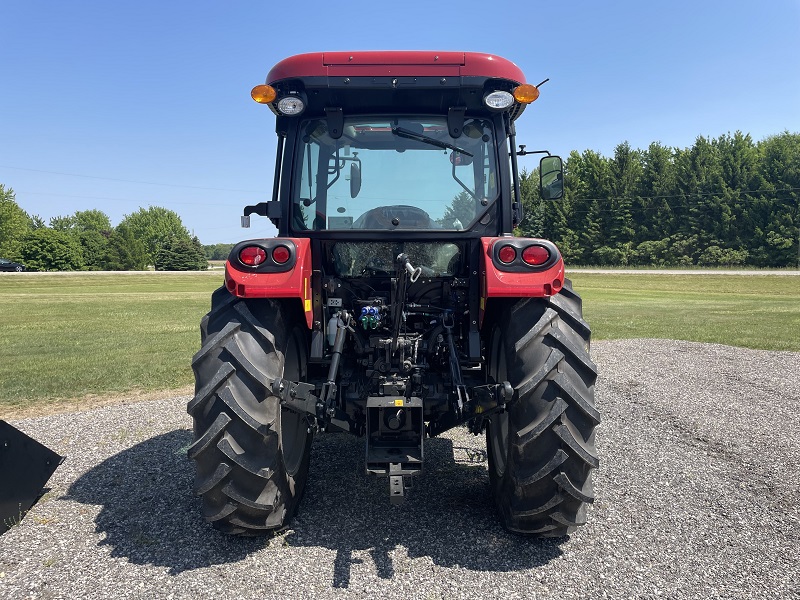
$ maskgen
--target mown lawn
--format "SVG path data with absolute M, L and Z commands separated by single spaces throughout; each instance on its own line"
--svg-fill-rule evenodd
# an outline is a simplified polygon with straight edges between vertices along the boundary
M 129 392 L 180 388 L 193 383 L 190 361 L 199 346 L 199 320 L 208 310 L 212 291 L 222 283 L 223 274 L 204 273 L 168 274 L 149 273 L 118 275 L 27 274 L 0 276 L 0 407 L 23 407 L 35 401 Z
M 169 274 L 158 273 L 85 275 L 63 274 L 12 274 L 0 276 L 0 414 L 29 406 L 85 397 L 183 388 L 194 383 L 189 361 L 199 346 L 199 320 L 208 311 L 211 292 L 222 283 L 222 272 L 211 273 Z M 669 338 L 738 345 L 752 348 L 800 351 L 800 278 L 787 276 L 621 275 L 577 273 L 570 273 L 576 290 L 583 296 L 585 314 L 592 327 L 595 340 L 638 337 Z
M 759 349 L 800 351 L 800 277 L 771 275 L 687 275 L 607 274 L 568 272 L 576 291 L 583 297 L 584 314 L 592 327 L 594 339 L 664 338 L 716 343 Z

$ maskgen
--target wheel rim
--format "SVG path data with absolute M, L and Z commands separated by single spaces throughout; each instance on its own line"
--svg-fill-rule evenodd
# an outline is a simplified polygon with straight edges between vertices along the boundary
M 505 411 L 493 416 L 489 424 L 489 442 L 491 446 L 492 461 L 495 474 L 501 478 L 506 470 L 508 448 L 509 448 L 509 413 Z M 495 331 L 492 340 L 490 374 L 496 382 L 507 381 L 507 371 L 505 351 L 499 331 Z
M 308 432 L 308 426 L 304 417 L 296 412 L 282 408 L 280 412 L 280 441 L 285 469 L 288 475 L 293 476 L 297 473 L 304 458 Z M 296 332 L 292 332 L 285 355 L 284 370 L 284 378 L 290 381 L 300 381 L 302 374 L 303 357 L 301 355 L 300 345 Z

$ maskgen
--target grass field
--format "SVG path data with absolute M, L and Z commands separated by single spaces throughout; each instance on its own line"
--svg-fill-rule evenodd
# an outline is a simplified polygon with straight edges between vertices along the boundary
M 185 274 L 140 273 L 120 275 L 26 274 L 0 276 L 0 407 L 17 408 L 36 402 L 67 398 L 180 388 L 193 383 L 189 361 L 199 345 L 199 320 L 208 309 L 211 292 L 223 282 L 222 272 Z
M 771 275 L 709 275 L 592 274 L 575 272 L 567 274 L 584 300 L 584 313 L 592 327 L 594 339 L 664 338 L 717 343 L 759 349 L 800 351 L 800 277 Z
M 185 388 L 193 383 L 190 361 L 199 346 L 199 320 L 208 311 L 211 292 L 222 283 L 222 272 L 210 273 L 171 274 L 157 273 L 84 275 L 74 274 L 11 274 L 0 276 L 0 417 L 33 405 L 58 404 L 63 400 Z M 583 295 L 585 315 L 592 325 L 594 340 L 637 337 L 671 338 L 745 346 L 752 348 L 800 351 L 800 278 L 775 276 L 635 275 L 572 273 L 575 289 Z

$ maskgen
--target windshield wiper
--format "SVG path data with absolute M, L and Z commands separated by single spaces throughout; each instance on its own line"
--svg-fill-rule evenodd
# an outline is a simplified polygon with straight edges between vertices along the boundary
M 399 127 L 392 127 L 391 131 L 396 136 L 422 142 L 444 149 L 449 149 L 473 158 L 474 155 L 461 148 L 451 144 Z

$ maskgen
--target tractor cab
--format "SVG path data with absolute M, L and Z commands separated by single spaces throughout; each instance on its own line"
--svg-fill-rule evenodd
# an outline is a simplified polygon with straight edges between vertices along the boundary
M 269 73 L 267 84 L 254 87 L 252 98 L 269 106 L 277 117 L 278 157 L 272 202 L 246 208 L 245 218 L 254 213 L 271 217 L 281 235 L 296 236 L 369 238 L 388 233 L 409 239 L 438 236 L 442 239 L 493 236 L 510 233 L 521 217 L 513 122 L 538 95 L 537 87 L 527 84 L 515 64 L 493 55 L 457 52 L 364 52 L 360 53 L 316 53 L 292 57 L 277 64 Z

